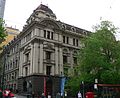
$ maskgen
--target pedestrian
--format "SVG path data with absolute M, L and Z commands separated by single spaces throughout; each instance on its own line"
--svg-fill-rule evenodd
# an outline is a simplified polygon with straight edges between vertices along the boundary
M 32 93 L 32 98 L 36 97 L 35 96 L 35 93 L 33 91 Z
M 56 95 L 56 98 L 61 98 L 59 91 Z
M 45 98 L 44 93 L 42 93 L 41 98 Z
M 78 94 L 78 98 L 82 98 L 82 95 L 79 90 Z
M 49 92 L 48 93 L 48 98 L 51 98 L 51 96 Z

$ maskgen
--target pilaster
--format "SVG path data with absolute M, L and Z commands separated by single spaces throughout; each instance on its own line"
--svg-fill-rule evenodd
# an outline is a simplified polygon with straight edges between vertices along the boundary
M 70 65 L 72 69 L 73 67 L 73 52 L 74 51 L 70 50 Z
M 33 72 L 33 62 L 34 50 L 34 46 L 35 45 L 31 44 L 31 48 L 30 57 L 30 74 L 34 73 Z
M 43 43 L 40 43 L 40 58 L 39 56 L 40 59 L 39 60 L 40 64 L 39 62 L 40 66 L 39 64 L 40 68 L 39 66 L 40 70 L 39 68 L 40 73 L 43 73 L 43 52 L 44 54 L 43 49 Z
M 58 47 L 55 47 L 55 74 L 58 74 Z
M 33 53 L 34 51 L 33 58 L 33 73 L 38 73 L 38 43 L 36 41 L 34 44 L 34 49 Z
M 60 73 L 59 73 L 60 75 L 62 71 L 63 74 L 63 54 L 61 46 L 59 49 L 59 55 L 60 65 L 60 69 L 59 67 Z
M 19 77 L 23 76 L 23 72 L 22 68 L 23 64 L 23 51 L 21 51 L 20 54 L 20 60 L 19 73 Z

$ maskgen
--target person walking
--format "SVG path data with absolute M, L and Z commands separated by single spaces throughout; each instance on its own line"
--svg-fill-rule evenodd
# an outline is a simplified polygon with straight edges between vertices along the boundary
M 45 98 L 44 93 L 42 93 L 41 98 Z
M 78 94 L 78 98 L 82 98 L 82 95 L 79 90 Z

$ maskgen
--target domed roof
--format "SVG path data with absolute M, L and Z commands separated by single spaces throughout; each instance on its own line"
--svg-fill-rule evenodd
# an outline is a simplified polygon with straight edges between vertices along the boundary
M 42 10 L 51 14 L 54 14 L 52 10 L 49 8 L 48 7 L 48 6 L 41 4 L 35 9 L 38 10 Z

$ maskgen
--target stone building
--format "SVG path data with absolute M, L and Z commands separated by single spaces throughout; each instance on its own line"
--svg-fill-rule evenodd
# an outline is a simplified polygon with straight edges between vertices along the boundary
M 11 27 L 7 27 L 9 26 L 5 27 L 5 31 L 6 29 L 5 33 L 8 35 L 4 38 L 6 39 L 0 44 L 0 53 L 2 57 L 2 54 L 1 54 L 3 51 L 3 47 L 10 43 L 20 32 L 18 29 Z M 1 76 L 2 77 L 3 72 L 1 70 L 0 74 L 0 78 Z M 0 59 L 0 65 L 2 65 L 2 59 Z M 0 79 L 0 87 L 2 83 L 2 82 L 1 78 Z M 1 57 L 0 56 L 0 58 L 1 58 Z
M 77 65 L 77 59 L 76 55 L 81 46 L 80 40 L 85 36 L 86 36 L 90 33 L 88 31 L 59 21 L 57 21 L 56 16 L 53 12 L 49 7 L 42 4 L 40 4 L 33 12 L 30 16 L 26 22 L 28 24 L 24 26 L 22 32 L 10 43 L 5 47 L 3 52 L 4 54 L 4 67 L 5 71 L 4 74 L 5 82 L 4 80 L 4 85 L 8 88 L 18 89 L 19 93 L 23 93 L 22 94 L 34 92 L 36 94 L 42 94 L 43 92 L 47 94 L 50 93 L 53 97 L 56 93 L 60 92 L 60 84 L 61 76 L 68 76 L 73 74 L 74 72 L 73 67 Z

